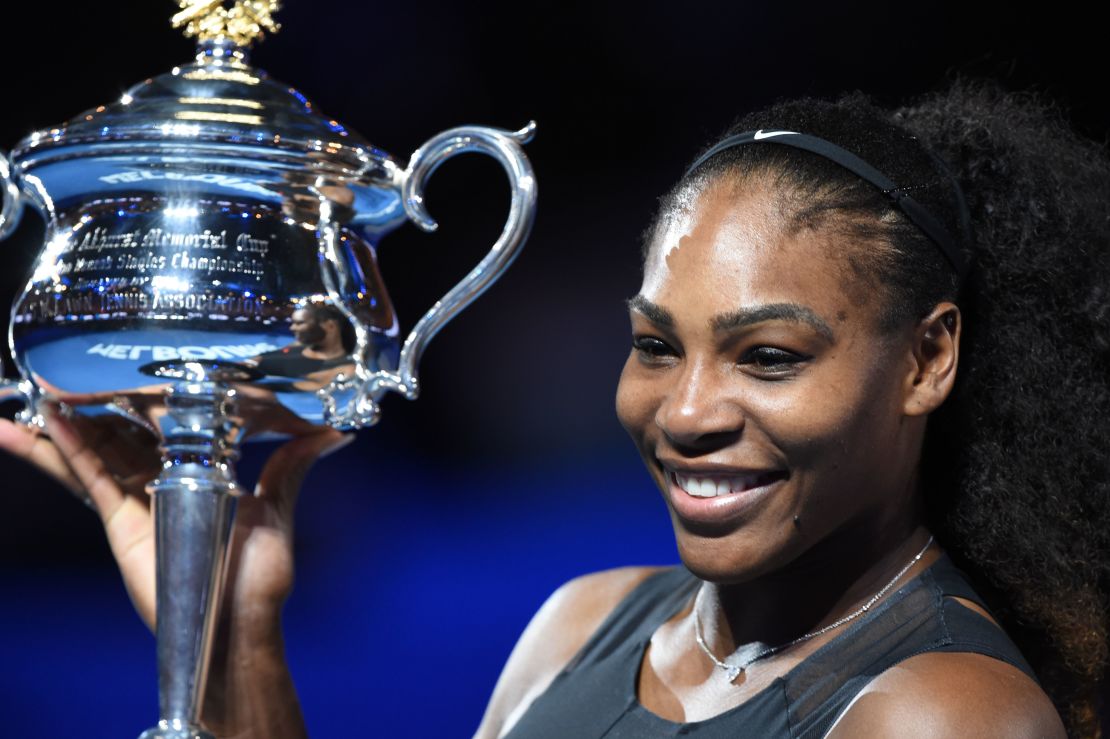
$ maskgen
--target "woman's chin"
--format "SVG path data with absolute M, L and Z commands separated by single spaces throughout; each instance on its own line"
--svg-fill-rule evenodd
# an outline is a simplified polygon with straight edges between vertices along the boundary
M 685 529 L 680 522 L 675 521 L 676 546 L 683 564 L 690 572 L 702 580 L 723 584 L 739 584 L 751 581 L 784 565 L 800 552 L 800 542 L 794 542 L 792 536 L 780 537 L 763 536 L 747 531 L 734 531 L 731 535 L 709 536 Z

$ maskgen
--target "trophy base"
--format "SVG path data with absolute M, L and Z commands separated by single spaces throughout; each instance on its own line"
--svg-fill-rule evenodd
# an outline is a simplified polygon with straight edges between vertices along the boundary
M 156 727 L 147 730 L 140 735 L 139 739 L 217 739 L 214 735 L 195 725 L 179 720 L 161 720 Z

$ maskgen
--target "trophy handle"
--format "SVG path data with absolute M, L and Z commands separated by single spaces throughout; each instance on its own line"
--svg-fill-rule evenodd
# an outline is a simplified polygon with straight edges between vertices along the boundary
M 499 161 L 507 173 L 512 191 L 509 215 L 499 238 L 484 258 L 418 321 L 403 345 L 395 378 L 386 372 L 380 384 L 413 400 L 419 393 L 417 365 L 428 343 L 444 325 L 486 290 L 514 260 L 531 230 L 535 214 L 536 184 L 531 165 L 521 146 L 532 139 L 537 125 L 532 120 L 521 130 L 513 132 L 487 127 L 460 127 L 444 131 L 431 139 L 413 153 L 404 175 L 402 190 L 404 208 L 411 219 L 425 231 L 434 232 L 439 226 L 425 209 L 423 191 L 428 178 L 446 160 L 460 153 L 475 151 L 486 153 Z
M 384 389 L 397 392 L 412 400 L 420 394 L 417 366 L 428 343 L 444 325 L 485 291 L 513 261 L 530 232 L 534 219 L 537 190 L 531 165 L 522 148 L 533 136 L 536 125 L 533 121 L 517 132 L 481 126 L 466 126 L 450 129 L 433 137 L 413 153 L 407 168 L 400 176 L 403 205 L 408 216 L 422 229 L 431 232 L 439 226 L 425 209 L 423 192 L 427 180 L 442 163 L 457 154 L 474 151 L 490 155 L 500 163 L 508 175 L 511 191 L 510 211 L 500 237 L 480 262 L 418 321 L 402 346 L 396 371 L 356 371 L 357 397 L 341 411 L 337 411 L 332 388 L 319 391 L 325 406 L 325 418 L 329 424 L 341 427 L 369 425 L 377 421 L 380 412 L 376 399 Z M 359 325 L 360 340 L 366 328 Z M 336 385 L 348 384 L 341 380 Z
M 0 376 L 0 402 L 15 400 L 22 402 L 25 406 L 16 416 L 16 420 L 22 423 L 30 425 L 42 425 L 43 419 L 36 411 L 34 387 L 30 381 L 25 379 L 17 380 L 10 380 Z M 0 374 L 3 370 L 2 362 L 0 363 Z
M 2 206 L 0 206 L 0 241 L 11 235 L 19 223 L 23 208 L 23 199 L 11 171 L 11 165 L 7 155 L 0 153 L 0 196 L 2 200 Z
M 6 154 L 0 153 L 0 228 L 0 240 L 7 238 L 17 227 L 23 208 L 23 198 L 12 174 L 10 162 Z M 34 389 L 31 382 L 26 379 L 10 380 L 3 378 L 3 363 L 0 359 L 0 402 L 13 399 L 23 401 L 25 409 L 18 414 L 17 419 L 30 424 L 36 417 L 34 410 Z

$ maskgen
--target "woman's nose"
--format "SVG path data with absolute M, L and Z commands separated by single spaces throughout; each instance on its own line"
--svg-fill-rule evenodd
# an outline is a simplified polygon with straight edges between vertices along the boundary
M 706 362 L 693 362 L 688 364 L 676 375 L 674 384 L 665 395 L 656 413 L 655 423 L 675 446 L 701 449 L 710 446 L 727 445 L 740 436 L 745 423 L 745 415 L 726 372 Z

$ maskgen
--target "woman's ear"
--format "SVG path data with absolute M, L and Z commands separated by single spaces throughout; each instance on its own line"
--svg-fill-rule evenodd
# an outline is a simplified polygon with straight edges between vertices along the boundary
M 907 383 L 904 410 L 908 416 L 927 415 L 940 406 L 950 393 L 954 385 L 957 371 L 962 320 L 959 308 L 951 302 L 941 302 L 915 328 L 913 344 L 913 372 Z

